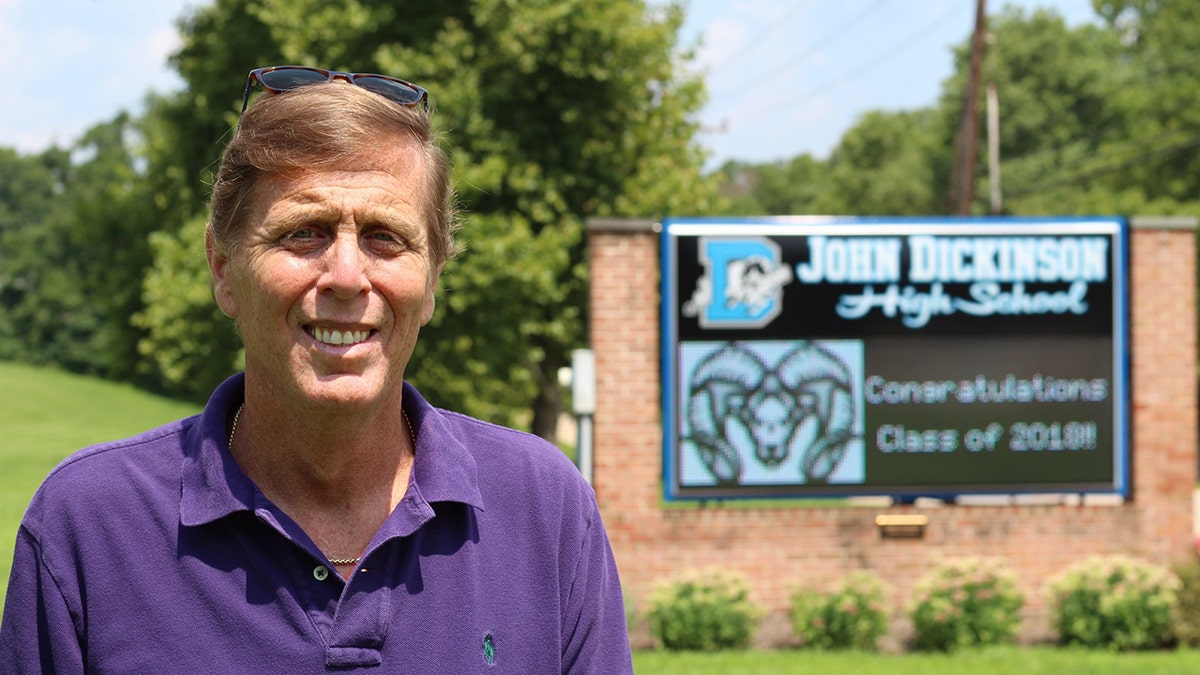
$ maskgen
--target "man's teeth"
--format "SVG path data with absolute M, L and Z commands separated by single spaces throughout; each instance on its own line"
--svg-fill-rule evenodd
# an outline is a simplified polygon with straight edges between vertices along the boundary
M 319 341 L 331 345 L 337 346 L 357 344 L 366 340 L 370 334 L 370 331 L 346 331 L 332 330 L 321 328 L 311 328 L 310 333 Z

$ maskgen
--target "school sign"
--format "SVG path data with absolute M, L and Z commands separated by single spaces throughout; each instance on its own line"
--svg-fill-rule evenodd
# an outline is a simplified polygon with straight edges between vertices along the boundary
M 1127 223 L 1119 218 L 953 219 L 756 218 L 752 219 L 667 219 L 662 228 L 662 323 L 664 486 L 667 499 L 844 495 L 939 496 L 986 493 L 1085 492 L 1128 494 Z

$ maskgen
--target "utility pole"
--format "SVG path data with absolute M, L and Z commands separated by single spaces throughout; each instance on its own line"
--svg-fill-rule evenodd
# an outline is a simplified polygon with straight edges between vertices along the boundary
M 984 45 L 984 38 L 986 26 L 986 0 L 977 0 L 975 27 L 972 39 L 969 80 L 965 97 L 960 129 L 956 143 L 956 154 L 951 179 L 951 196 L 955 199 L 956 214 L 969 216 L 974 195 L 975 178 L 975 166 L 978 118 L 978 103 L 980 83 L 980 74 Z
M 1002 201 L 999 149 L 1000 145 L 999 130 L 999 103 L 996 85 L 992 81 L 987 88 L 988 151 L 989 181 L 991 196 L 991 213 L 996 216 L 1002 211 Z

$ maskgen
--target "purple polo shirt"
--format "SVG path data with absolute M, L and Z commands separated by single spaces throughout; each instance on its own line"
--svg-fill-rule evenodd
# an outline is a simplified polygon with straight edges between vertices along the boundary
M 229 454 L 226 437 L 228 417 L 244 395 L 240 374 L 220 385 L 201 414 L 128 439 L 87 448 L 67 459 L 50 474 L 33 499 L 19 529 L 0 637 L 1 673 L 436 673 L 632 673 L 632 667 L 617 571 L 592 492 L 573 465 L 556 448 L 535 437 L 434 408 L 406 384 L 404 405 L 417 433 L 417 451 L 409 490 L 369 545 L 357 570 L 344 582 L 306 534 L 258 490 Z

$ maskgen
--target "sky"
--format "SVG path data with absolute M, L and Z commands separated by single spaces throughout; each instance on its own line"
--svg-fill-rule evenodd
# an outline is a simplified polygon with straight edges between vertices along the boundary
M 701 113 L 701 143 L 708 149 L 710 167 L 732 160 L 757 163 L 790 158 L 805 153 L 824 158 L 865 112 L 909 110 L 934 105 L 952 68 L 952 47 L 967 40 L 974 26 L 975 0 L 682 0 L 688 10 L 681 43 L 696 47 L 696 63 L 707 79 L 710 100 Z M 121 110 L 140 113 L 147 92 L 167 93 L 182 88 L 182 80 L 167 66 L 167 58 L 180 44 L 175 25 L 178 16 L 211 0 L 0 0 L 0 72 L 6 74 L 0 92 L 0 146 L 34 153 L 55 144 L 69 145 L 91 126 L 110 119 Z M 1004 5 L 1055 10 L 1072 26 L 1096 20 L 1089 0 L 988 0 L 988 13 L 998 13 Z M 424 83 L 435 97 L 437 83 Z

